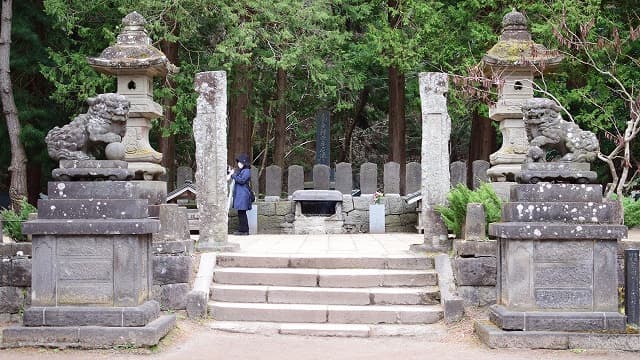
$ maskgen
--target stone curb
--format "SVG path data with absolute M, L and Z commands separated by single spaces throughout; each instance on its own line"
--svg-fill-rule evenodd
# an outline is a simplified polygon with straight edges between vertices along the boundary
M 608 333 L 570 332 L 546 331 L 505 331 L 486 320 L 481 320 L 474 323 L 474 330 L 477 335 L 484 344 L 491 348 L 512 348 L 564 350 L 569 349 L 598 349 L 632 351 L 640 351 L 640 334 Z
M 208 304 L 210 287 L 213 280 L 213 275 L 216 262 L 216 253 L 201 253 L 200 262 L 198 272 L 194 281 L 193 288 L 187 295 L 186 311 L 189 318 L 201 318 L 206 317 Z
M 450 257 L 446 254 L 441 254 L 434 257 L 435 261 L 435 266 L 438 276 L 438 282 L 441 298 L 441 302 L 444 312 L 444 319 L 447 324 L 461 320 L 464 314 L 464 306 L 463 299 L 457 295 L 457 292 Z

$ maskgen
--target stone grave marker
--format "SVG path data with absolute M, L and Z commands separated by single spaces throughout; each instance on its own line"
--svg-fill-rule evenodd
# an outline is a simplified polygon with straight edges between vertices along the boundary
M 360 168 L 360 182 L 361 194 L 374 194 L 377 190 L 377 164 L 368 162 L 362 164 Z
M 185 184 L 186 181 L 189 181 L 193 182 L 193 170 L 191 167 L 185 166 L 181 166 L 177 168 L 177 181 L 176 186 L 179 187 Z
M 304 170 L 302 166 L 298 165 L 291 165 L 288 169 L 288 179 L 287 192 L 290 197 L 296 190 L 304 190 Z
M 316 164 L 313 169 L 313 182 L 315 190 L 329 190 L 330 168 L 329 166 L 321 164 Z
M 266 168 L 266 179 L 265 184 L 266 188 L 265 193 L 266 196 L 280 197 L 282 190 L 282 170 L 279 166 L 275 165 L 271 165 Z
M 386 194 L 400 194 L 400 165 L 396 162 L 389 162 L 384 165 L 383 181 L 384 183 L 383 192 Z
M 456 161 L 450 164 L 451 184 L 452 188 L 460 184 L 467 185 L 467 167 L 465 162 L 461 161 Z
M 407 194 L 413 193 L 421 190 L 421 165 L 416 162 L 409 162 L 406 167 L 406 190 Z
M 329 166 L 330 162 L 330 129 L 330 112 L 327 110 L 319 110 L 316 115 L 316 164 L 321 164 Z
M 353 187 L 352 165 L 349 163 L 343 162 L 336 164 L 336 183 L 335 188 L 343 194 L 350 195 L 352 191 Z

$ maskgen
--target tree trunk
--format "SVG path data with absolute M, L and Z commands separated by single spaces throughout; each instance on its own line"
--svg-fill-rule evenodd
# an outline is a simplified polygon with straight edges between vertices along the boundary
M 389 147 L 390 153 L 389 160 L 399 163 L 400 167 L 400 193 L 405 194 L 406 164 L 406 141 L 405 136 L 406 130 L 405 111 L 404 107 L 405 103 L 405 96 L 404 92 L 405 82 L 405 76 L 397 66 L 393 65 L 388 68 L 389 104 Z M 388 0 L 388 21 L 391 28 L 394 29 L 401 27 L 401 17 L 397 12 L 400 4 L 398 0 Z
M 401 73 L 397 67 L 391 66 L 389 70 L 389 145 L 390 153 L 389 160 L 399 163 L 400 167 L 400 193 L 405 194 L 406 164 L 406 142 L 405 135 L 406 131 L 405 112 L 404 106 L 405 102 L 405 93 L 404 95 L 405 79 L 404 74 Z
M 228 160 L 230 165 L 235 165 L 234 159 L 242 153 L 247 154 L 252 160 L 252 122 L 247 116 L 246 110 L 249 104 L 252 83 L 248 76 L 249 69 L 247 65 L 237 65 L 232 73 L 234 74 L 231 86 L 228 129 L 229 134 L 228 139 Z
M 286 103 L 285 98 L 287 82 L 286 72 L 282 69 L 277 69 L 276 90 L 276 96 L 277 110 L 275 118 L 275 136 L 273 158 L 274 164 L 283 169 L 285 168 L 285 163 L 284 159 L 286 150 L 287 139 L 286 134 Z
M 480 115 L 477 107 L 475 107 L 472 114 L 472 121 L 468 157 L 468 169 L 467 178 L 470 183 L 466 185 L 470 186 L 473 180 L 473 174 L 472 163 L 476 160 L 482 160 L 489 161 L 490 154 L 497 150 L 496 147 L 496 132 L 492 125 L 491 119 Z
M 159 142 L 160 151 L 163 155 L 162 164 L 167 170 L 167 183 L 168 191 L 175 189 L 176 173 L 176 156 L 175 135 L 171 134 L 165 137 L 161 135 Z M 162 129 L 168 129 L 175 120 L 176 115 L 173 109 L 177 102 L 177 98 L 175 94 L 175 82 L 168 76 L 166 84 L 171 90 L 171 95 L 163 99 L 164 116 L 161 123 Z M 179 67 L 178 47 L 177 43 L 163 40 L 160 44 L 161 49 L 169 61 Z M 179 33 L 176 25 L 174 32 L 175 36 Z
M 11 154 L 11 164 L 9 168 L 11 175 L 9 194 L 10 195 L 12 208 L 16 211 L 20 210 L 19 201 L 28 196 L 27 181 L 27 172 L 26 168 L 27 159 L 24 147 L 20 139 L 21 127 L 18 116 L 18 112 L 14 101 L 10 71 L 10 53 L 12 18 L 12 0 L 2 0 L 2 4 L 0 30 L 0 97 L 3 113 L 5 117 L 10 142 Z
M 350 121 L 350 117 L 345 118 L 345 137 L 343 146 L 343 150 L 339 158 L 339 162 L 350 162 L 351 158 L 350 156 L 352 135 L 355 128 L 358 124 L 366 123 L 366 119 L 364 116 L 364 110 L 369 98 L 370 90 L 369 86 L 365 86 L 359 93 L 358 102 L 356 106 L 354 115 L 352 121 Z

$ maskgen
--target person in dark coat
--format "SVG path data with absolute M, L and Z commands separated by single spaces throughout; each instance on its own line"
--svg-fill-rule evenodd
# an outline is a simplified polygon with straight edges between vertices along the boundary
M 236 159 L 238 169 L 237 171 L 232 168 L 230 168 L 228 177 L 233 179 L 235 183 L 233 190 L 233 203 L 232 207 L 238 211 L 239 224 L 238 231 L 233 234 L 238 235 L 248 235 L 249 233 L 248 221 L 246 212 L 251 209 L 251 190 L 250 186 L 251 176 L 251 164 L 249 158 L 246 154 L 241 154 Z

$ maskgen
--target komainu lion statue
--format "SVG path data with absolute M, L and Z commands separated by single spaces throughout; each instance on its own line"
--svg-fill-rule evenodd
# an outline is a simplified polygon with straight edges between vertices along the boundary
M 526 162 L 547 162 L 547 153 L 553 151 L 554 161 L 569 162 L 590 162 L 596 159 L 599 149 L 599 144 L 595 135 L 589 131 L 582 130 L 574 123 L 563 120 L 560 114 L 561 109 L 554 101 L 544 98 L 534 98 L 526 101 L 522 108 L 527 135 L 530 145 L 527 155 Z
M 126 122 L 130 105 L 129 101 L 124 96 L 113 93 L 108 93 L 96 96 L 87 100 L 89 108 L 87 113 L 78 115 L 73 121 L 61 128 L 55 127 L 48 133 L 45 139 L 50 157 L 56 160 L 90 160 L 95 159 L 94 153 L 100 145 L 120 142 L 126 130 Z

